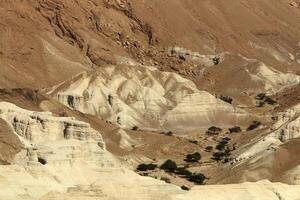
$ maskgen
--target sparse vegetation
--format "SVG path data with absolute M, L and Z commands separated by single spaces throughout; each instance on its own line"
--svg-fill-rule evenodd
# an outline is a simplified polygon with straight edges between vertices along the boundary
M 177 167 L 177 165 L 175 161 L 168 159 L 160 166 L 160 169 L 165 171 L 166 172 L 175 174 L 183 178 L 186 178 L 188 181 L 193 182 L 197 184 L 203 184 L 206 178 L 203 174 L 199 173 L 194 173 L 189 170 L 185 167 Z M 157 166 L 153 164 L 140 164 L 138 168 L 139 171 L 146 171 L 155 169 Z M 188 155 L 192 155 L 193 160 L 193 162 L 196 157 L 196 161 L 197 160 L 201 158 L 200 153 L 196 152 L 197 153 L 191 154 Z M 163 177 L 160 179 L 163 180 L 168 183 L 170 183 L 171 182 L 169 178 Z
M 168 172 L 173 172 L 177 169 L 177 165 L 175 161 L 168 159 L 170 160 L 165 161 L 160 167 L 160 169 L 161 169 Z
M 148 171 L 156 169 L 157 165 L 155 164 L 140 164 L 139 166 L 138 164 L 137 170 L 140 171 Z
M 249 126 L 247 129 L 247 131 L 249 131 L 253 130 L 257 128 L 261 125 L 261 122 L 257 121 L 253 121 Z
M 213 126 L 209 128 L 206 132 L 208 135 L 217 135 L 221 133 L 222 129 L 214 126 Z
M 199 152 L 196 152 L 192 154 L 188 154 L 185 159 L 186 162 L 198 162 L 201 158 L 201 156 Z
M 229 132 L 232 133 L 237 133 L 242 132 L 242 130 L 239 126 L 235 126 L 231 128 L 229 128 Z
M 139 129 L 138 126 L 136 126 L 132 127 L 133 132 L 134 131 L 137 131 Z

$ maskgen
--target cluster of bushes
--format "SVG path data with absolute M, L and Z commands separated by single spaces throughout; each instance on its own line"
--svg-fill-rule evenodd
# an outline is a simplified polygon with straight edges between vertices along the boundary
M 185 167 L 178 167 L 175 161 L 168 159 L 170 160 L 166 160 L 160 167 L 160 169 L 166 171 L 164 172 L 172 173 L 176 174 L 183 178 L 186 178 L 188 181 L 193 182 L 197 184 L 203 184 L 206 178 L 205 175 L 204 175 L 200 173 L 193 173 L 190 171 Z M 138 171 L 149 171 L 153 170 L 157 168 L 157 165 L 153 164 L 140 164 L 137 168 Z M 197 153 L 193 154 L 189 154 L 192 155 L 193 161 L 201 158 L 200 154 Z M 170 180 L 166 178 L 163 179 L 167 182 L 170 182 Z M 189 188 L 184 188 L 187 189 Z
M 218 127 L 213 126 L 209 128 L 206 132 L 207 134 L 211 136 L 220 134 L 222 130 L 222 129 Z
M 197 184 L 203 184 L 206 178 L 205 175 L 204 175 L 200 173 L 193 173 L 186 168 L 184 167 L 177 167 L 177 163 L 171 160 L 166 160 L 160 167 L 160 169 L 165 170 L 163 171 L 174 173 L 182 177 L 187 179 L 188 181 L 193 182 Z M 199 153 L 193 153 L 195 154 L 190 154 L 188 155 L 192 155 L 193 158 L 197 158 L 196 161 L 199 157 L 199 161 L 201 157 Z M 193 160 L 194 162 L 194 159 Z
M 261 125 L 261 122 L 257 121 L 253 121 L 249 126 L 247 129 L 247 131 L 249 131 L 253 130 L 257 128 Z
M 277 102 L 269 97 L 264 93 L 262 93 L 258 94 L 255 98 L 258 102 L 257 105 L 258 107 L 262 107 L 266 104 L 273 105 L 277 104 Z
M 229 162 L 231 153 L 230 152 L 230 148 L 229 150 L 228 144 L 231 139 L 227 137 L 224 138 L 220 141 L 219 142 L 217 146 L 216 145 L 217 152 L 213 153 L 213 155 L 212 159 L 217 161 L 220 162 L 218 161 L 223 161 L 225 163 Z

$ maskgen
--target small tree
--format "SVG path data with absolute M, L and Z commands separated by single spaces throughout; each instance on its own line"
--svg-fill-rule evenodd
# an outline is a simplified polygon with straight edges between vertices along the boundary
M 216 147 L 217 150 L 221 151 L 225 150 L 226 147 L 228 143 L 227 141 L 220 141 Z
M 193 174 L 191 173 L 193 172 L 191 172 L 187 169 L 184 167 L 178 167 L 175 171 L 176 174 L 181 175 L 185 177 L 187 177 Z
M 239 126 L 235 126 L 231 128 L 229 128 L 229 132 L 232 133 L 237 133 L 242 132 L 241 128 Z
M 214 126 L 213 126 L 209 128 L 206 133 L 209 135 L 217 135 L 221 133 L 222 129 Z
M 198 162 L 201 158 L 201 156 L 199 152 L 196 152 L 192 154 L 188 154 L 185 159 L 186 162 Z
M 253 121 L 247 129 L 247 131 L 250 131 L 255 129 L 261 125 L 261 122 L 257 121 Z
M 201 173 L 194 173 L 196 174 L 191 174 L 193 175 L 189 176 L 188 180 L 191 182 L 193 182 L 197 184 L 203 184 L 206 178 L 206 176 Z
M 174 163 L 174 161 L 169 159 L 170 160 L 165 161 L 160 167 L 160 169 L 161 169 L 168 172 L 173 172 L 177 169 L 177 165 L 175 161 Z
M 211 159 L 218 161 L 224 160 L 222 159 L 227 155 L 225 153 L 220 151 L 221 152 L 216 152 L 213 154 L 213 158 Z
M 140 164 L 139 166 L 138 164 L 137 170 L 140 171 L 144 171 L 153 170 L 158 166 L 154 164 Z

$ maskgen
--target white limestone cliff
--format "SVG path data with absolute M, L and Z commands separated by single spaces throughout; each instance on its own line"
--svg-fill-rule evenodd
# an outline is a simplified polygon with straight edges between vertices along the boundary
M 166 131 L 188 131 L 202 128 L 206 128 L 213 125 L 228 126 L 242 122 L 249 115 L 244 111 L 216 98 L 207 92 L 198 90 L 194 83 L 174 73 L 165 72 L 161 72 L 154 68 L 138 66 L 106 66 L 96 72 L 90 73 L 85 72 L 70 80 L 52 88 L 48 93 L 57 97 L 58 101 L 71 108 L 89 114 L 94 115 L 114 123 L 123 128 L 129 129 L 136 127 L 146 130 Z

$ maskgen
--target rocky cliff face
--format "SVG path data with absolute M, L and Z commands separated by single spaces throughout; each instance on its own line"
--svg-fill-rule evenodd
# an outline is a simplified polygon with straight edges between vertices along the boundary
M 88 161 L 96 158 L 101 164 L 101 160 L 94 155 L 105 153 L 105 145 L 101 136 L 98 132 L 91 128 L 89 124 L 75 120 L 74 118 L 62 117 L 56 117 L 51 114 L 52 113 L 28 111 L 20 108 L 11 103 L 1 102 L 0 107 L 0 116 L 12 129 L 24 146 L 24 151 L 30 161 L 38 162 L 40 158 L 45 163 L 57 162 L 57 158 L 63 162 L 75 161 L 76 159 L 71 160 L 73 157 L 78 158 L 83 158 Z M 21 163 L 25 161 L 20 159 Z

